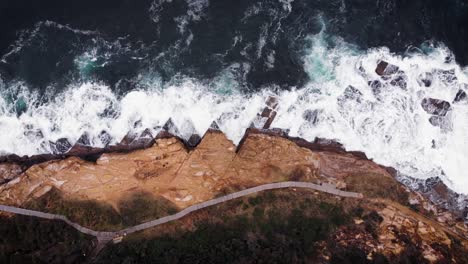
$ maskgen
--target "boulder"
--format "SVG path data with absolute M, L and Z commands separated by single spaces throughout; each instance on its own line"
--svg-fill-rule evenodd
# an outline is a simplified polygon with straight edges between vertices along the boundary
M 443 100 L 431 98 L 424 98 L 421 103 L 422 108 L 428 113 L 433 115 L 440 116 L 445 116 L 450 109 L 451 111 L 451 106 L 449 102 Z
M 465 91 L 461 89 L 460 88 L 456 95 L 454 99 L 453 103 L 458 103 L 464 101 L 464 102 L 468 101 L 467 95 Z
M 379 76 L 388 76 L 397 73 L 399 69 L 399 67 L 388 63 L 388 62 L 381 60 L 379 62 L 375 71 Z

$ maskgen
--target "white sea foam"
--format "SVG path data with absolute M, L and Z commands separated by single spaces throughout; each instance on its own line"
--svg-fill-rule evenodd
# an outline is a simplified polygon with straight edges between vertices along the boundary
M 290 135 L 297 136 L 312 140 L 316 137 L 337 139 L 349 150 L 363 151 L 378 163 L 396 168 L 405 175 L 423 179 L 439 175 L 446 184 L 459 193 L 468 193 L 468 127 L 468 105 L 464 103 L 452 104 L 453 109 L 447 115 L 447 125 L 442 128 L 433 126 L 429 122 L 430 115 L 421 108 L 422 99 L 428 97 L 445 100 L 451 103 L 459 89 L 465 89 L 464 85 L 468 80 L 467 70 L 458 66 L 454 61 L 447 61 L 451 53 L 444 47 L 435 48 L 428 54 L 414 54 L 403 57 L 394 55 L 385 48 L 368 50 L 364 53 L 355 50 L 336 39 L 334 48 L 328 48 L 319 33 L 310 40 L 315 43 L 305 58 L 305 68 L 312 80 L 307 86 L 299 90 L 283 92 L 280 96 L 280 109 L 273 126 L 290 129 Z M 374 72 L 379 60 L 384 60 L 399 67 L 407 76 L 407 90 L 393 86 Z M 347 99 L 342 97 L 345 90 L 350 85 L 363 93 L 359 100 Z M 430 87 L 426 87 L 418 80 L 420 75 L 428 72 L 434 72 L 434 79 Z M 304 113 L 315 110 L 319 113 L 314 125 L 303 118 Z M 376 96 L 368 82 L 373 80 L 380 80 L 384 86 Z M 451 70 L 455 70 L 456 81 L 447 82 L 446 78 L 450 76 L 436 70 Z
M 468 83 L 468 69 L 459 67 L 451 58 L 451 54 L 446 48 L 426 46 L 425 52 L 414 52 L 405 56 L 398 56 L 383 48 L 361 51 L 339 39 L 334 39 L 322 32 L 309 38 L 310 45 L 305 49 L 304 66 L 311 80 L 306 86 L 277 94 L 280 102 L 277 117 L 272 126 L 290 130 L 290 135 L 312 140 L 316 137 L 336 139 L 348 149 L 362 151 L 379 163 L 397 168 L 403 174 L 423 179 L 437 175 L 456 192 L 468 194 L 468 103 L 452 104 L 452 109 L 446 116 L 447 121 L 443 128 L 431 125 L 428 120 L 431 116 L 421 108 L 422 98 L 430 97 L 445 100 L 451 103 L 459 89 L 466 89 L 463 84 Z M 272 92 L 268 89 L 249 95 L 239 92 L 236 75 L 239 70 L 244 75 L 250 68 L 249 64 L 233 64 L 210 82 L 187 79 L 164 86 L 152 72 L 142 73 L 139 78 L 141 89 L 132 91 L 120 97 L 114 94 L 107 86 L 90 82 L 71 86 L 53 100 L 42 105 L 35 94 L 28 93 L 21 83 L 11 83 L 0 89 L 16 95 L 12 100 L 5 92 L 0 99 L 0 152 L 28 155 L 49 152 L 47 142 L 67 137 L 73 144 L 85 132 L 90 133 L 94 146 L 103 145 L 97 137 L 103 131 L 107 131 L 113 138 L 112 143 L 119 142 L 128 131 L 140 132 L 149 127 L 155 134 L 170 117 L 180 130 L 180 136 L 187 138 L 194 132 L 202 135 L 213 121 L 217 121 L 220 127 L 236 144 L 257 113 L 263 108 L 265 100 Z M 384 80 L 374 72 L 379 60 L 384 60 L 399 67 L 406 74 L 406 90 L 390 84 L 391 80 Z M 429 72 L 435 73 L 431 87 L 426 87 L 419 81 L 420 75 Z M 342 95 L 349 85 L 363 94 L 354 99 Z M 383 85 L 377 94 L 367 82 L 379 80 Z M 18 117 L 15 110 L 23 102 L 29 107 Z M 453 70 L 457 80 L 447 80 L 448 74 L 437 70 Z M 318 116 L 311 121 L 304 114 L 313 112 Z
M 155 135 L 170 117 L 180 131 L 180 136 L 187 139 L 194 132 L 203 135 L 213 121 L 217 121 L 222 130 L 234 141 L 238 142 L 242 136 L 244 131 L 264 104 L 265 95 L 257 94 L 247 98 L 239 93 L 232 93 L 228 95 L 223 95 L 216 91 L 211 92 L 206 88 L 191 80 L 187 80 L 182 83 L 168 87 L 133 91 L 119 99 L 107 86 L 91 83 L 85 83 L 78 86 L 71 86 L 68 90 L 57 96 L 55 100 L 39 107 L 30 107 L 19 118 L 11 109 L 15 106 L 4 99 L 0 100 L 0 109 L 3 109 L 0 118 L 0 131 L 9 131 L 0 137 L 0 148 L 2 152 L 29 155 L 48 152 L 47 143 L 62 138 L 68 138 L 73 144 L 85 131 L 91 135 L 94 146 L 103 146 L 98 137 L 102 130 L 108 132 L 114 140 L 110 143 L 117 143 L 125 136 L 128 131 L 141 132 L 147 128 L 151 128 Z M 17 101 L 23 100 L 28 105 L 35 105 L 35 96 L 25 93 Z

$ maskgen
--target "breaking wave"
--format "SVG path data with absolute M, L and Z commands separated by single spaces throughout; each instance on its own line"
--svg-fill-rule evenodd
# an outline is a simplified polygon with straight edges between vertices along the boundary
M 451 51 L 442 44 L 427 42 L 418 47 L 411 47 L 403 54 L 393 54 L 386 48 L 362 49 L 328 33 L 322 18 L 318 15 L 319 33 L 305 33 L 294 25 L 308 23 L 313 24 L 307 16 L 301 15 L 285 30 L 282 25 L 293 10 L 293 0 L 278 1 L 274 9 L 262 2 L 249 6 L 243 14 L 239 27 L 222 45 L 229 46 L 226 50 L 213 48 L 213 56 L 207 58 L 208 72 L 193 70 L 204 63 L 197 57 L 203 55 L 203 40 L 193 49 L 198 37 L 191 26 L 203 20 L 211 4 L 207 0 L 187 1 L 187 8 L 174 19 L 165 17 L 163 11 L 171 1 L 154 0 L 149 10 L 153 23 L 176 23 L 176 42 L 145 44 L 132 42 L 124 37 L 114 40 L 105 39 L 99 32 L 78 30 L 49 21 L 40 23 L 30 32 L 23 32 L 13 49 L 2 56 L 2 63 L 10 65 L 13 70 L 35 78 L 25 81 L 22 75 L 5 77 L 0 74 L 0 154 L 34 155 L 53 151 L 50 143 L 65 138 L 73 145 L 84 133 L 89 135 L 91 145 L 98 147 L 119 143 L 127 133 L 140 133 L 147 129 L 155 136 L 171 118 L 181 138 L 187 139 L 193 134 L 203 135 L 214 120 L 233 142 L 238 143 L 246 130 L 265 105 L 268 96 L 276 96 L 279 102 L 278 113 L 271 126 L 288 130 L 290 135 L 312 140 L 316 137 L 335 139 L 348 149 L 362 151 L 378 163 L 396 168 L 404 175 L 422 179 L 438 176 L 455 192 L 468 194 L 468 102 L 462 95 L 468 92 L 468 69 L 458 66 Z M 50 59 L 45 65 L 52 65 L 51 81 L 30 74 L 33 62 Z M 303 84 L 292 79 L 302 76 L 300 72 L 287 68 L 297 62 L 289 60 L 289 49 L 283 53 L 281 49 L 294 47 L 294 55 L 301 54 L 300 62 L 308 80 Z M 422 105 L 423 100 L 429 98 L 442 100 L 451 106 L 442 114 L 429 113 Z M 264 80 L 255 89 L 246 89 L 247 75 L 253 71 Z M 395 67 L 393 72 L 384 77 L 376 72 L 376 67 L 382 60 Z M 284 76 L 290 78 L 278 86 L 264 81 Z M 241 31 L 249 20 L 254 24 L 247 27 L 257 30 L 249 35 Z M 31 82 L 48 85 L 45 92 L 29 86 Z M 264 17 L 271 17 L 268 23 L 259 23 L 255 16 L 263 13 Z M 182 71 L 184 61 L 193 66 Z M 158 25 L 158 35 L 166 29 Z M 177 55 L 189 54 L 181 60 Z M 297 83 L 298 87 L 284 86 Z M 294 33 L 285 37 L 288 30 Z M 291 63 L 282 68 L 281 63 Z M 347 8 L 340 5 L 339 10 Z M 73 70 L 61 70 L 68 67 Z
M 103 146 L 99 136 L 104 130 L 112 136 L 111 143 L 118 143 L 129 131 L 140 132 L 148 127 L 155 135 L 170 117 L 179 130 L 179 136 L 187 139 L 193 132 L 202 135 L 209 127 L 212 121 L 216 121 L 229 138 L 237 143 L 256 115 L 262 108 L 268 96 L 275 95 L 279 98 L 278 116 L 271 126 L 289 130 L 290 135 L 312 140 L 316 137 L 337 139 L 348 149 L 362 151 L 379 163 L 397 168 L 403 174 L 422 179 L 437 176 L 442 177 L 446 184 L 459 193 L 468 193 L 468 178 L 464 173 L 468 168 L 468 104 L 464 102 L 452 103 L 460 90 L 466 91 L 467 72 L 453 61 L 450 51 L 443 47 L 435 47 L 427 44 L 421 48 L 413 48 L 404 56 L 398 56 L 383 48 L 361 51 L 337 38 L 327 36 L 323 31 L 316 35 L 310 36 L 303 60 L 305 69 L 311 79 L 306 86 L 285 91 L 280 91 L 271 87 L 255 93 L 247 94 L 239 91 L 237 82 L 231 73 L 241 65 L 233 65 L 208 83 L 186 78 L 163 85 L 155 77 L 147 76 L 140 79 L 141 88 L 118 97 L 107 85 L 89 82 L 69 87 L 46 104 L 42 104 L 37 94 L 31 93 L 20 82 L 3 89 L 9 91 L 0 101 L 0 131 L 7 131 L 0 138 L 1 152 L 31 155 L 50 151 L 47 142 L 65 138 L 74 143 L 85 132 L 90 133 L 94 146 Z M 424 98 L 440 99 L 451 103 L 451 108 L 441 122 L 435 125 L 429 121 L 431 115 L 422 108 L 421 103 Z M 394 82 L 394 77 L 385 80 L 375 72 L 376 65 L 382 60 L 399 67 L 400 82 Z

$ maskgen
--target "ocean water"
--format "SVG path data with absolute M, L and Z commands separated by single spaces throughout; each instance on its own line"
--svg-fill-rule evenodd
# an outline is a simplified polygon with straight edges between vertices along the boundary
M 170 118 L 177 127 L 180 137 L 187 139 L 194 133 L 202 135 L 214 120 L 233 142 L 238 143 L 246 129 L 264 105 L 267 98 L 273 95 L 279 99 L 278 115 L 271 126 L 289 130 L 290 135 L 312 140 L 316 137 L 335 139 L 348 149 L 362 151 L 378 163 L 396 168 L 402 175 L 420 179 L 439 176 L 452 190 L 468 195 L 468 101 L 453 102 L 459 90 L 468 92 L 468 69 L 463 65 L 466 55 L 457 43 L 466 44 L 463 30 L 458 31 L 459 37 L 438 38 L 443 19 L 433 12 L 439 5 L 416 2 L 406 7 L 397 1 L 305 1 L 300 0 L 217 2 L 205 0 L 186 1 L 156 0 L 140 3 L 137 10 L 129 9 L 128 21 L 91 21 L 87 24 L 79 19 L 63 22 L 64 17 L 46 16 L 18 29 L 1 55 L 0 70 L 0 154 L 31 155 L 52 152 L 50 143 L 65 137 L 73 144 L 85 133 L 90 135 L 92 145 L 101 147 L 107 144 L 100 136 L 104 131 L 111 136 L 111 144 L 117 143 L 129 132 L 140 133 L 148 128 L 154 136 Z M 451 103 L 451 110 L 434 125 L 428 120 L 432 117 L 420 105 L 424 98 L 440 99 Z M 398 66 L 400 71 L 389 78 L 383 78 L 374 72 L 380 60 Z M 388 26 L 391 22 L 412 11 L 416 18 Z M 453 1 L 452 5 L 463 15 L 467 8 L 464 3 Z M 460 20 L 454 20 L 452 26 L 459 27 Z M 120 7 L 114 13 L 123 12 Z

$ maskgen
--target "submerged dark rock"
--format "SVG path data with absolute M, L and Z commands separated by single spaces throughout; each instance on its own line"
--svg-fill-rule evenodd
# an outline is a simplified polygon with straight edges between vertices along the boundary
M 107 131 L 103 130 L 105 131 L 101 131 L 101 132 L 98 137 L 99 137 L 99 138 L 101 142 L 105 147 L 109 145 L 112 140 L 112 137 Z
M 397 73 L 399 69 L 399 67 L 395 65 L 389 64 L 388 62 L 381 60 L 378 64 L 376 69 L 375 72 L 380 76 L 388 76 Z
M 77 141 L 76 144 L 82 145 L 85 146 L 90 146 L 91 144 L 91 142 L 89 134 L 85 132 L 86 133 L 83 133 Z
M 179 130 L 170 117 L 164 125 L 162 129 L 173 135 L 178 135 L 180 134 Z
M 214 130 L 220 130 L 219 126 L 216 121 L 213 121 L 210 126 L 209 129 Z
M 149 147 L 150 146 L 154 143 L 154 138 L 150 130 L 151 129 L 146 129 L 139 135 L 129 132 L 122 140 L 117 146 L 113 146 L 110 148 L 112 148 L 119 151 L 120 150 L 129 151 L 134 149 L 145 148 Z
M 428 113 L 434 115 L 440 116 L 444 116 L 448 113 L 447 112 L 451 110 L 451 106 L 449 102 L 443 100 L 431 98 L 424 98 L 421 103 L 422 108 Z
M 391 80 L 390 83 L 392 86 L 396 86 L 406 91 L 407 89 L 407 84 L 408 78 L 404 72 L 402 71 L 398 71 L 398 75 Z
M 338 98 L 339 101 L 348 100 L 353 100 L 359 103 L 362 101 L 362 97 L 363 95 L 361 91 L 360 91 L 356 88 L 350 85 L 345 89 L 343 95 Z
M 311 110 L 309 109 L 305 111 L 304 112 L 302 115 L 303 119 L 313 124 L 315 124 L 319 121 L 318 120 L 319 111 L 315 109 L 316 110 Z
M 454 84 L 458 79 L 455 74 L 455 69 L 446 70 L 442 70 L 438 69 L 439 70 L 435 70 L 435 72 L 439 80 L 444 83 L 449 84 Z
M 185 142 L 187 146 L 187 147 L 192 148 L 196 147 L 201 141 L 202 139 L 199 134 L 194 134 L 192 135 L 191 135 L 189 139 Z
M 467 95 L 465 91 L 461 89 L 460 88 L 456 95 L 454 99 L 453 103 L 458 103 L 464 101 L 468 101 L 468 99 Z
M 452 127 L 451 124 L 450 120 L 445 117 L 437 116 L 433 116 L 429 118 L 429 122 L 434 126 L 438 127 L 444 130 L 451 130 Z
M 433 79 L 433 73 L 429 72 L 427 72 L 420 75 L 419 76 L 418 82 L 420 85 L 421 86 L 430 87 L 432 85 Z
M 67 152 L 72 148 L 72 144 L 70 142 L 67 138 L 61 138 L 54 142 L 50 142 L 50 144 L 51 152 L 54 154 L 62 154 Z
M 378 97 L 382 91 L 382 89 L 383 85 L 381 81 L 377 80 L 372 80 L 374 81 L 369 81 L 368 84 L 371 88 L 372 91 L 374 95 Z

